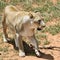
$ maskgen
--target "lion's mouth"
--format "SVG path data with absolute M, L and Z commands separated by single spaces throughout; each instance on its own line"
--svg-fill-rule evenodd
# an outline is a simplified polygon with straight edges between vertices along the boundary
M 46 26 L 41 26 L 37 28 L 37 30 L 41 30 Z
M 38 27 L 37 30 L 41 30 L 42 29 Z

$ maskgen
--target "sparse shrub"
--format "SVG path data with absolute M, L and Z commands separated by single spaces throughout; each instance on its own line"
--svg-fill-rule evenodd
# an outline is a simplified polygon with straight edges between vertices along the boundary
M 7 5 L 4 1 L 0 1 L 0 10 L 1 12 L 6 5 Z
M 44 45 L 49 45 L 51 43 L 47 40 L 45 40 L 44 43 Z
M 5 52 L 9 51 L 8 50 L 8 47 L 4 47 L 3 50 Z
M 9 4 L 10 4 L 14 5 L 19 4 L 20 0 L 11 0 Z
M 38 39 L 38 44 L 41 44 L 46 45 L 50 44 L 50 43 L 47 38 L 47 35 L 44 33 L 38 34 L 37 32 L 36 37 L 37 41 Z
M 58 24 L 56 25 L 47 27 L 43 30 L 41 31 L 44 32 L 48 32 L 52 34 L 53 35 L 55 35 L 60 32 L 60 25 Z
M 32 5 L 30 4 L 24 4 L 23 6 L 25 11 L 31 11 L 32 9 Z
M 7 52 L 8 50 L 8 46 L 4 46 L 6 47 L 0 47 L 0 51 L 3 52 Z
M 42 5 L 40 4 L 40 6 L 32 9 L 32 11 L 37 11 L 40 12 L 42 16 L 44 17 L 45 22 L 47 22 L 53 19 L 52 18 L 59 18 L 60 17 L 60 3 L 57 3 L 57 5 L 54 6 L 53 3 L 47 0 L 45 2 L 44 1 Z M 40 3 L 42 3 L 40 2 Z

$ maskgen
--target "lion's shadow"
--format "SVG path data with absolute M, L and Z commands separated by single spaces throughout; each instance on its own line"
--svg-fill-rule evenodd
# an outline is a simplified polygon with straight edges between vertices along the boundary
M 27 56 L 36 56 L 34 50 L 24 41 L 23 40 L 24 50 Z M 54 60 L 54 57 L 52 55 L 48 54 L 47 54 L 40 52 L 41 53 L 41 57 L 40 58 L 51 60 Z M 18 50 L 18 48 L 16 48 L 14 40 L 10 40 L 12 41 L 8 41 L 8 43 L 13 45 L 15 50 Z

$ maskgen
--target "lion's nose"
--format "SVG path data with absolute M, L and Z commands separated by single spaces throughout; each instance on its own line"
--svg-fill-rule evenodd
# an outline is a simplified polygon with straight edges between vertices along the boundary
M 41 26 L 43 27 L 47 26 L 45 25 Z
M 44 27 L 46 26 L 44 22 L 42 20 L 41 22 L 41 26 Z
M 40 25 L 43 27 L 47 26 L 46 25 L 44 22 Z

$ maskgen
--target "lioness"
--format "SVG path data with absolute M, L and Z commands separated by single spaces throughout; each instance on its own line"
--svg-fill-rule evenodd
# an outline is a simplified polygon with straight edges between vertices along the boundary
M 37 56 L 40 56 L 40 52 L 39 54 L 37 39 L 36 41 L 34 34 L 34 30 L 38 28 L 44 27 L 45 25 L 44 21 L 42 20 L 41 19 L 39 15 L 40 14 L 34 13 L 33 13 L 29 12 L 31 13 L 23 11 L 19 11 L 15 6 L 9 5 L 10 6 L 6 6 L 4 12 L 4 17 L 2 22 L 3 28 L 3 38 L 4 42 L 7 42 L 8 40 L 8 36 L 6 31 L 8 26 L 14 33 L 15 35 L 15 43 L 17 48 L 18 46 L 19 50 L 19 56 L 25 56 L 25 54 L 22 41 L 22 36 L 25 36 L 29 38 L 32 43 L 34 47 L 35 52 Z

